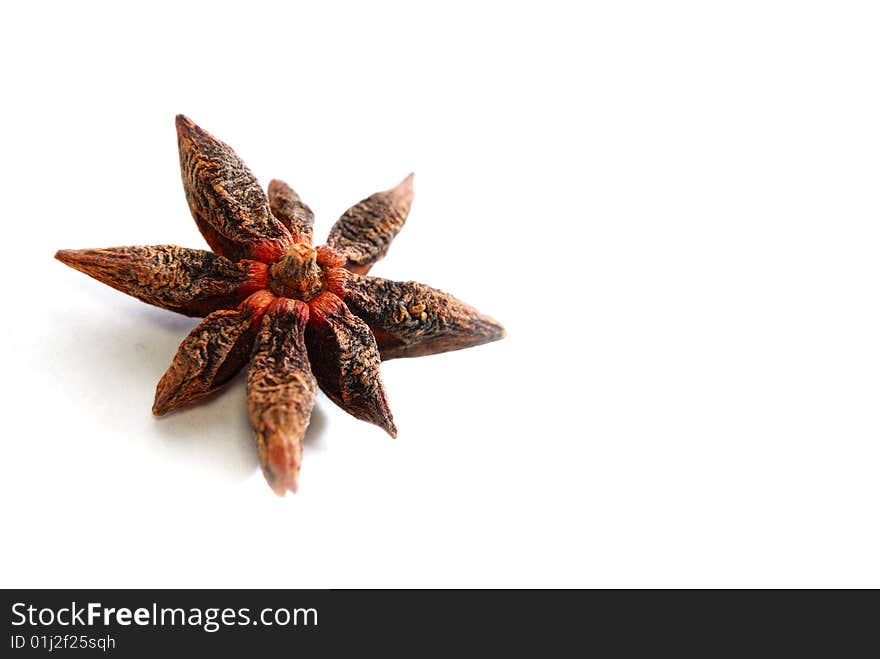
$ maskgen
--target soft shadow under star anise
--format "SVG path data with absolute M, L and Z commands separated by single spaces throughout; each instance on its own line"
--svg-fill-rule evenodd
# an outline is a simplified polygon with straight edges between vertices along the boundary
M 170 245 L 61 250 L 55 258 L 104 283 L 145 302 L 189 316 L 204 316 L 204 320 L 185 338 L 157 387 L 153 411 L 157 416 L 194 403 L 225 385 L 248 361 L 247 402 L 264 476 L 277 495 L 297 490 L 303 439 L 315 401 L 317 387 L 347 412 L 397 435 L 379 371 L 380 360 L 433 354 L 482 344 L 504 337 L 502 325 L 446 293 L 415 282 L 398 282 L 365 275 L 383 257 L 407 218 L 413 195 L 412 174 L 394 188 L 370 196 L 346 211 L 331 229 L 326 245 L 312 247 L 313 213 L 286 183 L 271 180 L 267 195 L 234 151 L 182 115 L 176 120 L 183 185 L 192 216 L 214 253 Z

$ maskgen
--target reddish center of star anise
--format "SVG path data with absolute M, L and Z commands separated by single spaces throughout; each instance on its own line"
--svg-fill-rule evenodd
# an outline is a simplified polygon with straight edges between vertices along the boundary
M 269 287 L 272 292 L 279 296 L 308 302 L 321 293 L 325 285 L 325 277 L 322 269 L 317 262 L 317 251 L 309 245 L 301 243 L 294 243 L 276 263 L 270 267 L 269 276 Z

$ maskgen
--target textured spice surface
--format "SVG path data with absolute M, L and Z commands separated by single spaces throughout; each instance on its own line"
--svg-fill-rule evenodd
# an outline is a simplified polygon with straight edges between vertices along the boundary
M 397 434 L 380 375 L 381 359 L 376 341 L 367 324 L 348 310 L 343 302 L 331 292 L 325 292 L 312 301 L 307 335 L 309 351 L 313 362 L 313 371 L 323 391 L 338 405 L 357 418 L 374 423 L 384 429 L 394 438 Z
M 417 282 L 400 282 L 369 276 L 365 277 L 344 270 L 336 272 L 328 284 L 333 291 L 342 298 L 351 310 L 366 321 L 377 337 L 383 359 L 421 356 L 465 348 L 502 338 L 504 330 L 498 323 L 450 295 Z
M 413 175 L 411 174 L 393 189 L 373 194 L 347 210 L 332 227 L 326 243 L 347 258 L 347 268 L 362 275 L 368 272 L 374 263 L 385 256 L 393 239 L 404 225 L 409 212 L 413 197 Z
M 125 292 L 147 303 L 190 316 L 203 316 L 218 308 L 226 308 L 236 305 L 251 293 L 266 288 L 268 284 L 268 266 L 261 262 L 244 260 L 235 262 L 207 251 L 184 248 L 171 245 L 159 245 L 59 251 L 56 256 L 61 261 L 120 291 Z
M 305 330 L 309 315 L 308 306 L 299 301 L 280 298 L 273 302 L 263 320 L 262 328 L 257 338 L 247 380 L 247 398 L 248 408 L 255 435 L 261 467 L 269 485 L 280 495 L 287 490 L 296 491 L 302 456 L 302 439 L 309 422 L 317 391 L 316 380 L 311 371 L 305 342 Z
M 310 208 L 302 202 L 296 192 L 288 184 L 273 178 L 268 187 L 268 197 L 271 211 L 274 216 L 283 223 L 295 238 L 311 243 L 314 215 Z
M 153 411 L 157 416 L 195 403 L 219 389 L 250 361 L 247 382 L 248 407 L 262 470 L 270 486 L 279 496 L 298 489 L 303 440 L 319 387 L 338 405 L 357 418 L 376 424 L 394 437 L 397 433 L 379 370 L 383 359 L 421 356 L 474 346 L 503 338 L 505 329 L 496 321 L 450 295 L 417 282 L 398 282 L 365 275 L 384 255 L 406 221 L 413 198 L 413 175 L 392 189 L 368 197 L 346 211 L 331 229 L 326 245 L 312 246 L 314 215 L 289 185 L 272 179 L 267 194 L 233 150 L 181 115 L 176 120 L 183 185 L 193 218 L 214 253 L 168 245 L 58 251 L 56 259 L 106 284 L 155 306 L 205 319 L 185 338 L 157 387 Z
M 185 117 L 178 115 L 177 124 L 181 171 L 185 194 L 192 214 L 200 230 L 213 251 L 232 259 L 250 258 L 270 262 L 278 258 L 292 241 L 291 233 L 270 213 L 268 201 L 254 176 L 231 148 L 213 137 Z
M 272 295 L 260 290 L 234 310 L 218 310 L 206 317 L 187 337 L 181 344 L 170 366 L 158 383 L 153 410 L 154 414 L 160 415 L 180 407 L 194 403 L 222 386 L 246 364 L 260 320 L 266 308 L 273 300 Z

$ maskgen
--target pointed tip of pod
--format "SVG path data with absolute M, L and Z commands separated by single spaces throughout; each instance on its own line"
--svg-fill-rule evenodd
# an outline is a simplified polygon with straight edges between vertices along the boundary
M 286 480 L 282 481 L 278 481 L 269 484 L 275 494 L 280 497 L 284 497 L 289 492 L 295 495 L 298 491 L 299 483 L 299 478 L 298 473 L 287 476 Z
M 473 314 L 471 320 L 470 335 L 473 342 L 463 347 L 480 345 L 500 340 L 507 336 L 507 331 L 503 325 L 492 317 L 481 313 L 472 308 Z
M 175 118 L 175 124 L 178 131 L 179 132 L 183 130 L 190 130 L 197 127 L 195 123 L 190 119 L 186 116 L 182 114 L 177 114 Z
M 183 114 L 178 114 L 175 119 L 175 123 L 178 143 L 178 148 L 182 157 L 186 154 L 198 149 L 199 145 L 203 145 L 207 142 L 212 144 L 215 140 L 208 133 Z
M 398 202 L 408 205 L 413 201 L 414 189 L 413 185 L 414 179 L 414 172 L 411 172 L 408 176 L 403 179 L 399 184 L 388 191 Z
M 365 405 L 361 406 L 354 410 L 345 410 L 354 414 L 355 417 L 373 424 L 387 432 L 393 439 L 397 438 L 398 433 L 384 389 L 384 385 L 380 385 L 376 397 Z
M 499 341 L 507 336 L 507 332 L 504 326 L 494 319 L 488 316 L 480 315 L 477 320 L 473 328 L 473 333 L 470 339 L 464 347 L 473 347 Z
M 301 199 L 292 187 L 280 179 L 271 179 L 268 185 L 267 190 L 270 197 L 279 196 L 286 196 L 292 201 L 301 201 Z
M 485 337 L 486 335 L 488 342 L 495 341 L 505 338 L 507 335 L 507 329 L 497 321 L 490 317 L 485 316 L 483 317 L 486 327 Z
M 157 384 L 154 397 L 154 402 L 152 406 L 152 414 L 156 417 L 161 417 L 171 412 L 184 407 L 188 404 L 197 401 L 201 396 L 195 399 L 188 399 L 185 395 L 181 395 L 181 381 L 180 372 L 172 365 L 163 375 Z
M 398 431 L 389 411 L 387 411 L 380 419 L 374 419 L 374 423 L 384 430 L 394 439 L 396 439 L 398 435 Z
M 152 409 L 152 414 L 157 417 L 161 417 L 181 406 L 174 401 L 174 391 L 164 387 L 165 378 L 163 377 L 157 388 Z
M 193 140 L 203 140 L 216 141 L 216 139 L 189 118 L 182 114 L 178 114 L 175 118 L 175 124 L 178 136 L 178 140 L 188 139 Z
M 107 250 L 93 249 L 62 249 L 55 253 L 54 258 L 68 266 L 101 281 L 106 281 L 108 271 L 112 271 L 113 267 L 112 260 L 107 258 Z
M 290 443 L 282 437 L 269 438 L 269 446 L 265 457 L 266 461 L 263 466 L 264 475 L 268 483 L 277 496 L 285 496 L 287 492 L 297 493 L 299 486 L 299 478 L 302 456 L 302 446 L 295 443 Z
M 88 250 L 61 249 L 55 252 L 54 258 L 71 267 L 76 267 L 76 264 L 80 262 L 84 253 Z

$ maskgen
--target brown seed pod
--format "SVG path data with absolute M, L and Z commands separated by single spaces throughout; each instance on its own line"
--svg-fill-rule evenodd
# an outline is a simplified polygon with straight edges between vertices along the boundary
M 316 383 L 309 364 L 304 335 L 309 313 L 307 305 L 298 301 L 278 297 L 269 307 L 262 321 L 262 327 L 256 340 L 247 382 L 247 397 L 249 414 L 254 431 L 261 466 L 267 481 L 277 494 L 282 495 L 288 490 L 296 492 L 302 456 L 302 440 L 309 422 L 317 391 Z
M 407 218 L 413 198 L 413 173 L 392 189 L 374 194 L 348 209 L 332 227 L 327 239 L 327 244 L 342 254 L 347 258 L 347 267 L 354 272 L 364 274 L 369 271 L 373 264 L 385 256 L 393 239 L 402 228 Z
M 169 368 L 158 383 L 153 410 L 154 415 L 162 415 L 172 410 L 194 403 L 217 390 L 227 382 L 247 363 L 256 334 L 264 312 L 275 297 L 267 291 L 258 291 L 245 300 L 237 309 L 216 311 L 207 316 L 182 342 Z
M 185 193 L 193 216 L 200 230 L 213 251 L 234 260 L 249 258 L 268 263 L 274 262 L 292 241 L 290 231 L 270 213 L 267 198 L 255 177 L 230 147 L 215 138 L 180 114 L 176 119 L 181 171 Z
M 322 390 L 338 405 L 357 418 L 374 423 L 387 431 L 392 437 L 396 437 L 397 432 L 387 400 L 379 369 L 381 359 L 375 339 L 368 326 L 348 310 L 343 302 L 334 294 L 326 292 L 309 302 L 310 314 L 306 341 L 312 360 L 312 369 Z
M 233 308 L 252 293 L 268 287 L 268 266 L 258 261 L 243 260 L 236 263 L 207 251 L 184 248 L 171 245 L 72 250 L 59 250 L 55 256 L 60 261 L 118 290 L 153 305 L 190 316 L 204 316 L 217 309 Z
M 416 282 L 400 282 L 369 276 L 363 276 L 341 269 L 334 269 L 327 274 L 328 288 L 336 293 L 354 313 L 365 320 L 375 335 L 384 360 L 395 358 L 423 356 L 471 347 L 500 339 L 505 335 L 504 328 L 496 321 L 447 293 Z

